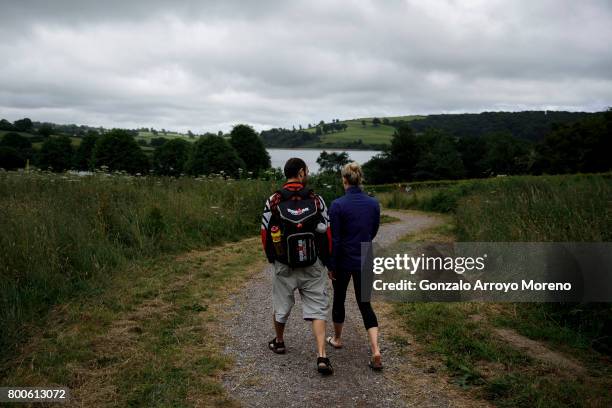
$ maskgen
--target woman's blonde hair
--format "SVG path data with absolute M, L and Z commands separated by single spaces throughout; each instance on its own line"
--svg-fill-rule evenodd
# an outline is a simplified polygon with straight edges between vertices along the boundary
M 356 162 L 350 162 L 343 167 L 341 173 L 342 177 L 351 185 L 357 186 L 361 186 L 364 180 L 363 173 L 361 166 Z

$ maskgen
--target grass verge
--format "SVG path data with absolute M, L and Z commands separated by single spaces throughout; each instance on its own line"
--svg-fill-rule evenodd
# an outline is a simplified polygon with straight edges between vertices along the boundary
M 408 333 L 415 341 L 414 348 L 402 347 L 406 352 L 413 351 L 423 359 L 437 362 L 452 382 L 474 395 L 502 407 L 528 406 L 545 407 L 604 407 L 612 405 L 612 396 L 609 391 L 612 387 L 612 371 L 609 358 L 593 350 L 587 338 L 578 330 L 542 315 L 542 305 L 490 304 L 466 303 L 394 303 L 393 314 L 402 329 L 390 336 L 398 345 L 407 345 L 409 340 L 402 333 Z M 567 358 L 577 362 L 585 370 L 573 371 L 540 358 L 529 350 L 515 347 L 498 334 L 498 328 L 515 328 L 517 332 L 527 337 L 539 339 L 544 348 L 550 349 L 562 359 Z M 454 218 L 448 216 L 445 224 L 404 238 L 408 242 L 447 242 L 456 239 L 456 230 Z M 424 370 L 436 370 L 436 364 Z
M 31 341 L 22 345 L 17 355 L 2 366 L 0 376 L 3 385 L 38 386 L 63 385 L 71 388 L 73 395 L 72 406 L 156 406 L 165 407 L 234 405 L 226 395 L 220 382 L 219 373 L 232 362 L 222 355 L 222 340 L 219 334 L 229 295 L 240 288 L 241 283 L 264 266 L 258 239 L 252 238 L 205 251 L 197 250 L 177 256 L 167 255 L 136 261 L 112 276 L 108 284 L 96 295 L 66 303 L 51 311 L 47 324 L 31 337 Z

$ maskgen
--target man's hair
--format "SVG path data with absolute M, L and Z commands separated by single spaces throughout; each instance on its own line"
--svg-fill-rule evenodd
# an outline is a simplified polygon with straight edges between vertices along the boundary
M 342 169 L 341 173 L 343 178 L 347 181 L 349 185 L 358 186 L 362 184 L 364 178 L 362 169 L 360 165 L 356 162 L 352 162 L 345 165 Z
M 284 167 L 284 174 L 287 179 L 294 178 L 298 176 L 300 168 L 306 170 L 306 163 L 302 159 L 298 158 L 290 158 L 286 163 Z

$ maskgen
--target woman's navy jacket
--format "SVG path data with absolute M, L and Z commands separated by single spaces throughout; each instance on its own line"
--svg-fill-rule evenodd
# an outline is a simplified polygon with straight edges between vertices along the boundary
M 378 201 L 364 193 L 359 187 L 351 186 L 346 191 L 345 195 L 333 201 L 329 213 L 332 236 L 332 254 L 328 263 L 328 268 L 333 271 L 341 270 L 352 271 L 361 271 L 361 242 L 371 242 L 376 235 L 379 227 L 380 217 L 380 207 Z

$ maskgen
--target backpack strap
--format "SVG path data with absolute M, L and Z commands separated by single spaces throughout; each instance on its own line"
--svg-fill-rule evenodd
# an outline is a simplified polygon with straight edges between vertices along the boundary
M 300 196 L 301 199 L 306 199 L 311 198 L 312 194 L 312 189 L 308 189 L 304 188 L 303 189 L 295 191 L 284 189 L 277 190 L 277 193 L 280 195 L 281 199 L 280 201 L 286 201 L 290 199 L 294 196 Z

